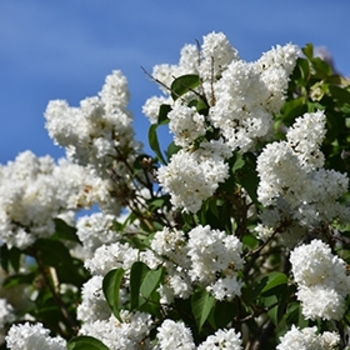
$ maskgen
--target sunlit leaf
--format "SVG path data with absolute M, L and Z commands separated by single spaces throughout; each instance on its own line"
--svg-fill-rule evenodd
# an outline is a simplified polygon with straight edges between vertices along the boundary
M 110 349 L 99 340 L 95 338 L 88 336 L 79 336 L 74 338 L 73 338 L 68 342 L 67 347 L 68 345 L 68 350 L 108 350 Z
M 191 298 L 191 304 L 192 312 L 195 318 L 197 327 L 199 331 L 201 330 L 205 322 L 208 318 L 214 304 L 215 300 L 213 296 L 211 296 L 209 292 L 208 292 L 204 289 L 198 289 L 198 290 L 194 292 Z
M 119 300 L 120 288 L 121 284 L 125 271 L 121 269 L 116 269 L 109 271 L 103 280 L 103 289 L 104 295 L 107 301 L 110 308 L 114 315 L 118 320 L 122 321 L 120 317 Z
M 198 75 L 188 74 L 190 75 L 185 75 L 181 76 L 174 80 L 171 86 L 171 95 L 174 101 L 189 91 L 190 91 L 194 89 L 200 85 L 200 79 Z

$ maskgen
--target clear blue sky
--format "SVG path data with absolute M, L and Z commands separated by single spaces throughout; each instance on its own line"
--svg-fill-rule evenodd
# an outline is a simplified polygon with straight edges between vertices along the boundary
M 301 46 L 309 42 L 327 47 L 334 56 L 337 69 L 345 75 L 350 75 L 350 59 L 349 30 L 350 0 L 254 0 L 180 0 L 174 1 L 154 0 L 0 0 L 0 164 L 14 159 L 19 152 L 30 149 L 39 156 L 49 154 L 57 158 L 64 154 L 63 150 L 54 145 L 45 131 L 43 113 L 50 99 L 65 99 L 72 105 L 77 105 L 82 98 L 94 95 L 101 89 L 105 76 L 115 69 L 121 69 L 128 79 L 131 96 L 130 108 L 135 115 L 135 127 L 139 141 L 146 142 L 148 122 L 141 112 L 141 107 L 147 98 L 158 93 L 158 88 L 146 78 L 140 69 L 141 65 L 151 72 L 153 65 L 161 63 L 177 63 L 181 47 L 186 43 L 194 43 L 196 39 L 201 40 L 202 36 L 212 31 L 223 31 L 238 50 L 243 59 L 254 60 L 273 45 L 292 42 Z

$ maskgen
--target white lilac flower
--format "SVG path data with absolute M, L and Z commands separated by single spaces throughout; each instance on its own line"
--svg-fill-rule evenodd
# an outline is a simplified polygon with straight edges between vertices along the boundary
M 77 234 L 85 250 L 92 253 L 98 248 L 104 244 L 108 244 L 113 243 L 119 240 L 119 234 L 113 230 L 113 224 L 115 220 L 116 222 L 116 217 L 112 215 L 100 213 L 94 213 L 89 216 L 85 216 L 78 218 L 76 226 L 77 230 Z
M 156 124 L 158 120 L 159 108 L 160 110 L 161 105 L 166 104 L 172 104 L 172 100 L 170 97 L 160 96 L 153 96 L 146 101 L 142 108 L 142 111 L 145 116 L 150 120 L 151 124 Z
M 196 112 L 196 107 L 189 107 L 183 104 L 177 100 L 174 105 L 172 110 L 168 113 L 168 117 L 170 120 L 169 127 L 170 131 L 174 134 L 174 143 L 179 146 L 185 147 L 191 145 L 195 139 L 199 137 L 204 135 L 206 130 L 204 116 Z
M 241 282 L 237 280 L 236 275 L 237 271 L 243 267 L 244 262 L 241 256 L 242 252 L 242 244 L 236 236 L 227 236 L 224 231 L 215 230 L 211 230 L 209 226 L 199 226 L 189 231 L 188 250 L 188 255 L 191 261 L 191 266 L 189 271 L 189 275 L 193 282 L 197 282 L 205 286 L 217 299 L 221 300 L 225 299 L 232 300 L 236 295 L 240 295 Z M 223 276 L 218 278 L 217 276 L 223 274 Z
M 300 330 L 293 325 L 291 330 L 287 332 L 284 336 L 280 338 L 281 342 L 276 349 L 279 350 L 333 350 L 337 349 L 340 341 L 340 336 L 333 332 L 325 332 L 321 334 L 317 334 L 317 327 L 311 327 L 305 328 Z
M 184 232 L 177 230 L 171 230 L 167 227 L 164 227 L 162 231 L 158 231 L 154 236 L 151 242 L 151 248 L 160 256 L 165 256 L 172 260 L 172 261 L 185 266 L 184 262 L 186 259 L 187 250 L 185 248 L 185 240 L 186 240 Z
M 183 322 L 176 322 L 170 319 L 166 319 L 161 326 L 157 328 L 158 333 L 157 334 L 158 343 L 154 349 L 161 350 L 171 350 L 175 349 L 180 350 L 195 350 L 196 348 L 190 329 L 185 326 Z
M 128 160 L 133 161 L 133 156 L 139 147 L 134 140 L 134 133 L 132 125 L 132 117 L 126 109 L 129 94 L 127 90 L 127 81 L 120 71 L 114 71 L 111 75 L 107 76 L 105 83 L 98 97 L 92 97 L 81 101 L 79 108 L 69 106 L 65 101 L 58 100 L 49 102 L 45 113 L 46 127 L 50 136 L 59 145 L 66 148 L 67 157 L 84 166 L 88 166 L 94 169 L 97 174 L 103 178 L 107 178 L 106 169 L 114 168 L 121 176 L 125 174 L 125 169 L 122 164 L 115 164 L 115 160 L 120 153 L 125 157 L 132 157 Z
M 350 276 L 347 276 L 345 262 L 338 257 L 333 255 L 329 246 L 323 242 L 315 239 L 309 244 L 304 244 L 294 249 L 291 253 L 290 260 L 295 281 L 298 286 L 297 298 L 302 302 L 302 312 L 306 319 L 310 319 L 314 320 L 319 318 L 330 320 L 332 319 L 337 320 L 341 319 L 344 313 L 345 298 L 349 294 L 350 286 Z
M 5 339 L 6 329 L 6 325 L 11 323 L 15 321 L 15 317 L 14 310 L 11 304 L 8 303 L 7 299 L 0 298 L 0 345 L 4 343 Z
M 181 150 L 177 153 L 173 155 L 168 165 L 158 168 L 158 180 L 165 191 L 171 193 L 171 201 L 174 206 L 178 208 L 182 207 L 187 211 L 195 213 L 201 208 L 202 201 L 212 196 L 218 187 L 220 182 L 223 182 L 228 176 L 228 166 L 223 159 L 215 155 L 209 156 L 207 153 L 199 149 L 192 152 L 188 152 Z
M 132 313 L 122 309 L 120 315 L 123 322 L 118 321 L 113 315 L 107 320 L 98 320 L 93 323 L 84 323 L 80 330 L 80 335 L 88 335 L 100 340 L 111 350 L 135 350 L 150 349 L 150 346 L 148 338 L 152 323 L 151 315 L 139 311 Z
M 99 320 L 107 320 L 111 315 L 111 311 L 104 296 L 102 287 L 103 277 L 101 276 L 94 276 L 82 286 L 82 300 L 81 304 L 77 307 L 77 319 L 82 321 L 86 323 L 91 322 L 89 323 Z
M 293 71 L 296 63 L 296 59 L 300 56 L 300 50 L 296 45 L 288 44 L 284 46 L 279 45 L 264 53 L 261 57 L 255 64 L 260 75 L 260 79 L 266 86 L 268 90 L 268 95 L 264 101 L 265 107 L 272 112 L 278 112 L 282 106 L 285 100 L 285 93 L 288 85 L 289 77 Z
M 220 77 L 222 73 L 232 61 L 239 61 L 239 56 L 237 50 L 230 44 L 226 36 L 221 32 L 217 33 L 213 32 L 203 37 L 203 43 L 201 49 L 202 59 L 199 67 L 200 77 L 206 81 L 209 81 L 214 78 Z
M 216 300 L 227 300 L 231 301 L 237 296 L 241 296 L 241 289 L 243 285 L 242 281 L 238 280 L 236 275 L 229 275 L 219 279 L 207 287 L 206 290 L 212 294 Z
M 236 333 L 234 329 L 225 330 L 220 329 L 213 335 L 208 336 L 206 340 L 199 345 L 198 350 L 219 350 L 223 349 L 232 350 L 243 350 L 242 341 L 240 338 L 240 333 Z
M 59 337 L 50 337 L 50 332 L 47 328 L 46 330 L 41 323 L 31 325 L 28 323 L 24 323 L 26 324 L 13 325 L 10 329 L 6 337 L 6 343 L 8 348 L 12 350 L 27 350 L 31 349 L 40 350 L 66 350 L 66 342 L 63 338 Z
M 118 242 L 107 245 L 103 245 L 98 248 L 95 252 L 92 258 L 85 261 L 85 267 L 94 275 L 106 275 L 110 270 L 120 268 L 126 269 L 130 269 L 134 262 L 138 261 L 138 250 L 130 247 L 128 243 L 123 244 Z
M 349 181 L 346 175 L 333 170 L 323 169 L 324 157 L 320 150 L 320 146 L 325 135 L 325 116 L 323 112 L 319 111 L 315 113 L 306 114 L 302 117 L 298 118 L 287 133 L 287 140 L 273 143 L 267 145 L 257 159 L 257 170 L 260 180 L 257 192 L 259 201 L 266 207 L 261 215 L 263 231 L 268 232 L 271 227 L 276 227 L 285 221 L 295 228 L 289 231 L 305 232 L 309 229 L 315 228 L 321 223 L 329 223 L 336 219 L 343 221 L 349 216 L 349 210 L 340 204 L 338 200 L 347 190 Z M 294 242 L 290 240 L 293 246 L 297 241 L 298 237 Z
M 201 99 L 206 101 L 209 107 L 207 128 L 213 127 L 218 129 L 220 135 L 232 151 L 238 150 L 243 153 L 253 149 L 257 141 L 268 139 L 273 134 L 273 119 L 272 114 L 278 112 L 285 100 L 290 75 L 294 69 L 299 53 L 299 49 L 293 45 L 278 46 L 267 52 L 256 62 L 246 62 L 240 59 L 236 49 L 232 47 L 224 33 L 217 33 L 213 32 L 203 37 L 203 43 L 199 51 L 194 45 L 186 45 L 181 52 L 181 58 L 178 65 L 158 65 L 154 67 L 153 76 L 156 80 L 161 82 L 161 88 L 166 96 L 170 95 L 171 85 L 175 78 L 189 74 L 199 74 L 201 84 L 193 90 L 180 97 L 183 104 L 199 99 L 198 95 L 202 95 Z M 197 134 L 192 132 L 197 121 L 193 111 L 192 118 L 188 118 L 189 113 L 183 118 L 184 113 L 173 113 L 173 119 L 177 124 L 170 127 L 175 136 L 175 142 L 184 147 L 198 135 L 202 134 L 203 126 L 201 121 Z M 157 98 L 151 98 L 146 104 L 145 113 L 155 119 L 155 113 L 150 111 Z M 182 116 L 181 123 L 174 118 L 177 114 Z M 186 138 L 179 138 L 180 131 Z
M 320 149 L 320 147 L 326 135 L 326 127 L 325 129 L 326 117 L 323 111 L 318 111 L 314 113 L 307 113 L 303 115 L 303 118 L 297 118 L 294 124 L 288 131 L 286 137 L 290 146 L 292 147 L 299 160 L 300 166 L 308 171 L 314 170 L 323 166 L 324 164 L 324 156 Z

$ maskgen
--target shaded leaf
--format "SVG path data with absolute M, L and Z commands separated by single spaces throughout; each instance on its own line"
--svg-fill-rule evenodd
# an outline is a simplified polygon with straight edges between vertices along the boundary
M 230 321 L 231 322 L 237 314 L 237 310 L 235 304 L 231 301 L 232 302 L 226 301 L 219 301 L 217 300 L 214 307 L 208 319 L 208 320 L 214 329 L 218 329 L 226 327 Z
M 163 269 L 151 270 L 147 265 L 142 262 L 138 261 L 133 264 L 131 268 L 130 275 L 130 283 L 131 305 L 131 310 L 138 308 L 146 302 L 150 297 L 153 292 L 159 287 L 164 271 Z
M 148 138 L 149 144 L 151 148 L 155 153 L 160 161 L 164 164 L 166 164 L 166 162 L 164 158 L 160 149 L 160 147 L 157 134 L 157 129 L 158 125 L 156 124 L 152 125 L 151 125 L 149 129 Z
M 64 220 L 57 218 L 55 220 L 54 218 L 55 226 L 55 234 L 51 237 L 54 239 L 60 239 L 72 241 L 77 243 L 81 243 L 76 233 L 77 229 L 73 227 L 68 225 Z
M 157 123 L 160 125 L 166 123 L 170 122 L 169 121 L 168 116 L 167 118 L 168 113 L 172 110 L 172 107 L 170 105 L 166 104 L 162 104 L 159 109 L 158 118 Z
M 285 284 L 288 282 L 288 279 L 286 275 L 282 273 L 278 272 L 272 272 L 266 276 L 267 280 L 267 282 L 265 286 L 261 291 L 261 293 L 265 293 L 276 287 L 280 285 Z

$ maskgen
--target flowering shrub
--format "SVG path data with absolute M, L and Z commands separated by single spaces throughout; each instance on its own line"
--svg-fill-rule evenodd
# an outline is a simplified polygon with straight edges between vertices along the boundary
M 71 107 L 64 101 L 50 101 L 45 113 L 47 131 L 54 142 L 66 149 L 66 158 L 55 163 L 50 157 L 38 158 L 28 150 L 0 169 L 0 237 L 1 241 L 0 338 L 2 349 L 161 350 L 220 349 L 241 350 L 349 349 L 350 318 L 349 307 L 350 279 L 347 265 L 350 260 L 349 156 L 350 146 L 350 83 L 319 58 L 314 58 L 312 44 L 302 49 L 290 44 L 273 48 L 254 62 L 244 62 L 222 32 L 205 35 L 202 45 L 184 45 L 178 65 L 156 65 L 150 75 L 161 88 L 161 95 L 150 97 L 143 106 L 143 112 L 150 119 L 149 142 L 154 154 L 146 154 L 134 137 L 132 113 L 127 109 L 129 97 L 126 79 L 119 70 L 108 76 L 98 96 L 84 99 L 78 107 Z M 173 135 L 173 141 L 164 151 L 158 142 L 157 129 L 166 126 Z M 76 215 L 82 208 L 91 208 L 96 203 L 100 209 L 89 216 Z

